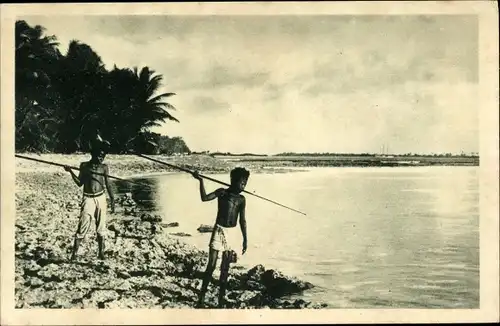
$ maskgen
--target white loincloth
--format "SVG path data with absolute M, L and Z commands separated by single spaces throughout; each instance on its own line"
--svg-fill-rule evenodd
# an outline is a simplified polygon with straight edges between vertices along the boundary
M 231 228 L 223 227 L 217 224 L 216 224 L 212 233 L 211 239 L 210 240 L 209 247 L 220 252 L 225 251 L 233 250 L 239 254 L 242 248 L 242 239 L 241 232 L 238 226 Z

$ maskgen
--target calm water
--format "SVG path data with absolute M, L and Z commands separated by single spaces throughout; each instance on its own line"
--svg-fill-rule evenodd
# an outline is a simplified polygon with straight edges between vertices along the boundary
M 307 213 L 305 217 L 247 194 L 248 251 L 238 262 L 249 267 L 259 264 L 282 271 L 313 283 L 317 287 L 303 295 L 307 299 L 326 301 L 333 307 L 352 308 L 390 307 L 405 308 L 479 308 L 479 199 L 477 167 L 412 167 L 408 168 L 316 168 L 309 171 L 280 174 L 252 174 L 246 189 Z M 201 248 L 207 248 L 210 235 L 197 233 L 196 229 L 201 224 L 213 224 L 217 208 L 216 201 L 202 203 L 199 197 L 198 182 L 187 174 L 172 174 L 153 177 L 156 188 L 154 202 L 167 222 L 175 221 L 181 224 L 171 232 L 185 232 L 194 235 L 183 239 Z M 206 181 L 207 192 L 215 190 L 219 185 Z M 228 181 L 228 175 L 211 175 L 219 180 Z

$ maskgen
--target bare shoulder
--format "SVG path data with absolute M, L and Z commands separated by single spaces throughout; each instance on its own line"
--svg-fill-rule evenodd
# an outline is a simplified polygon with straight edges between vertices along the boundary
M 215 194 L 218 196 L 220 196 L 224 194 L 226 190 L 227 189 L 221 188 L 217 188 L 219 189 L 215 190 Z

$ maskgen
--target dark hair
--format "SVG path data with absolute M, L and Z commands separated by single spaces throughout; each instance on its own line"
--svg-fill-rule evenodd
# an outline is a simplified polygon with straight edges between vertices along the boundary
M 235 167 L 230 173 L 231 183 L 238 181 L 242 179 L 248 179 L 250 175 L 250 172 L 244 168 L 240 167 Z
M 104 155 L 106 155 L 106 151 L 101 147 L 99 146 L 95 146 L 91 149 L 90 153 L 92 157 L 96 157 L 102 153 Z

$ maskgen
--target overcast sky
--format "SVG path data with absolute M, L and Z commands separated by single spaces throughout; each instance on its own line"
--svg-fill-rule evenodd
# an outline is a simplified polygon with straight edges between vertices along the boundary
M 20 17 L 32 25 L 39 24 L 47 28 L 47 34 L 56 35 L 61 43 L 61 51 L 65 53 L 71 38 L 88 44 L 100 55 L 107 67 L 150 67 L 164 76 L 164 91 L 177 93 L 170 102 L 179 109 L 174 114 L 181 122 L 168 122 L 156 131 L 172 136 L 182 136 L 192 150 L 271 153 L 288 151 L 303 152 L 379 152 L 384 144 L 394 153 L 415 153 L 479 151 L 478 114 L 478 35 L 477 18 L 469 16 L 358 16 L 125 16 L 45 17 Z

